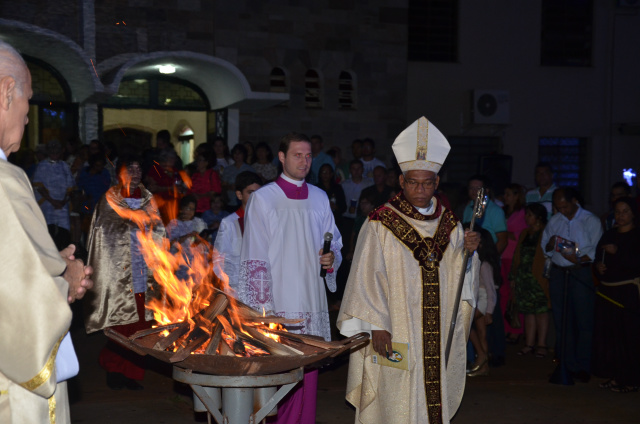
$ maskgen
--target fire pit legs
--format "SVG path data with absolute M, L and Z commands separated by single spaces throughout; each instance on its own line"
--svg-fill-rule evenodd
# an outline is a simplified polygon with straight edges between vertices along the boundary
M 202 411 L 202 406 L 212 415 L 218 424 L 255 424 L 260 422 L 275 408 L 277 404 L 303 377 L 303 367 L 282 374 L 233 376 L 221 376 L 197 373 L 183 368 L 173 367 L 173 378 L 177 381 L 189 384 L 200 401 L 201 406 L 194 402 L 194 409 Z M 283 386 L 278 390 L 269 399 L 269 394 L 273 393 L 275 386 Z M 254 413 L 254 393 L 257 389 L 255 406 L 258 411 Z M 220 401 L 220 390 L 222 394 Z

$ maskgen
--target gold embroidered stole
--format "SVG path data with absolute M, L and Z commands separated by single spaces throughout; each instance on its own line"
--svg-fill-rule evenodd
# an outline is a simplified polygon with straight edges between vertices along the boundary
M 391 233 L 411 251 L 421 267 L 423 290 L 423 308 L 422 312 L 424 377 L 427 408 L 430 423 L 442 423 L 441 356 L 441 339 L 440 335 L 441 327 L 439 264 L 448 245 L 451 231 L 456 227 L 458 220 L 450 210 L 446 209 L 443 213 L 433 238 L 429 237 L 422 237 L 417 230 L 400 215 L 390 208 L 383 206 L 370 213 L 369 219 L 381 222 Z M 421 214 L 411 205 L 407 202 L 401 192 L 395 197 L 390 200 L 390 204 L 409 216 L 422 220 L 440 216 L 441 209 L 439 203 L 437 207 L 438 211 L 432 216 L 426 216 Z

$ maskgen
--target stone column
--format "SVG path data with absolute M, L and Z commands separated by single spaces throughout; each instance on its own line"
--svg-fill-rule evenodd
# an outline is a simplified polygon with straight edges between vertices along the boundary
M 227 118 L 227 143 L 230 149 L 239 142 L 239 128 L 240 114 L 238 109 L 228 109 Z
M 79 106 L 79 131 L 80 137 L 84 144 L 88 144 L 91 140 L 99 138 L 98 129 L 99 124 L 98 115 L 98 105 L 94 103 L 87 103 Z
M 97 64 L 96 55 L 96 43 L 95 0 L 81 0 L 82 16 L 81 24 L 82 46 L 87 56 L 93 60 L 94 65 Z M 79 134 L 83 143 L 87 144 L 94 139 L 98 139 L 98 105 L 94 103 L 86 103 L 79 106 Z M 90 72 L 95 72 L 91 68 Z

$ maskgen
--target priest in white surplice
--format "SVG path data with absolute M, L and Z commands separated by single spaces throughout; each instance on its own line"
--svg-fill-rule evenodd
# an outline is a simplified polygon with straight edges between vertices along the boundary
M 450 149 L 447 139 L 423 116 L 402 132 L 393 144 L 394 153 L 403 172 L 399 179 L 403 191 L 370 214 L 359 235 L 350 273 L 338 318 L 338 327 L 343 335 L 349 336 L 362 331 L 372 332 L 372 343 L 351 353 L 346 398 L 356 409 L 356 423 L 448 423 L 459 406 L 464 388 L 466 363 L 466 348 L 478 284 L 479 261 L 476 253 L 463 265 L 463 249 L 473 252 L 478 247 L 479 237 L 476 232 L 465 232 L 455 216 L 434 194 L 439 182 L 437 175 Z M 461 272 L 465 271 L 461 302 L 448 366 L 445 365 L 445 349 Z
M 336 291 L 336 273 L 341 261 L 342 240 L 334 221 L 328 198 L 324 191 L 305 182 L 305 178 L 311 167 L 311 143 L 304 134 L 290 133 L 280 141 L 279 159 L 283 166 L 283 172 L 276 181 L 265 186 L 253 193 L 247 205 L 245 216 L 245 228 L 242 245 L 238 294 L 240 299 L 256 309 L 288 318 L 303 319 L 301 323 L 287 328 L 292 331 L 321 336 L 330 341 L 330 329 L 328 309 L 323 279 L 319 276 L 322 268 L 326 269 L 326 283 L 331 291 Z M 315 412 L 317 377 L 317 371 L 305 373 L 303 386 L 293 393 L 289 400 L 278 408 L 278 423 L 315 423 Z M 324 234 L 328 232 L 333 235 L 330 253 L 322 254 Z

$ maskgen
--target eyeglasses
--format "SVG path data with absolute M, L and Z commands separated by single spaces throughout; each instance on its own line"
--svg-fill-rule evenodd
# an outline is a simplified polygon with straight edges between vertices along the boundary
M 424 189 L 431 189 L 435 187 L 436 180 L 434 179 L 429 179 L 422 182 L 419 182 L 415 180 L 411 179 L 406 179 L 405 182 L 409 189 L 415 189 L 419 186 L 423 188 Z

